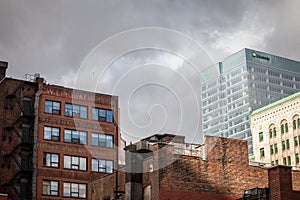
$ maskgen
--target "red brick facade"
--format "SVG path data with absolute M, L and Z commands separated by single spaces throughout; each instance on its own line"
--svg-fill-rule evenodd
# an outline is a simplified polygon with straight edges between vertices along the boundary
M 77 198 L 73 198 L 65 196 L 65 192 L 69 189 L 64 189 L 64 184 L 69 185 L 77 186 L 81 191 L 85 190 L 85 199 L 90 199 L 92 192 L 91 182 L 109 174 L 110 173 L 98 172 L 92 171 L 92 158 L 101 159 L 100 163 L 108 161 L 112 161 L 116 166 L 116 153 L 118 149 L 116 147 L 120 142 L 120 132 L 118 126 L 118 98 L 114 96 L 66 88 L 59 86 L 45 84 L 42 78 L 39 78 L 34 82 L 5 78 L 0 83 L 0 134 L 1 138 L 0 145 L 0 192 L 7 193 L 9 199 L 19 199 L 22 195 L 22 199 L 77 199 L 81 196 L 75 189 L 68 194 L 77 196 Z M 95 107 L 104 110 L 108 110 L 112 110 L 114 121 L 106 121 L 102 119 L 96 120 L 92 119 L 92 109 L 95 113 Z M 70 117 L 65 114 L 66 109 L 66 104 L 79 105 L 80 110 L 87 110 L 87 116 L 82 118 L 74 115 L 75 110 Z M 58 102 L 60 106 L 58 113 L 46 111 L 45 104 L 46 100 L 51 103 Z M 24 115 L 24 100 L 29 97 L 32 113 L 30 116 Z M 25 125 L 29 127 L 30 141 L 24 142 L 24 131 L 21 127 Z M 52 127 L 59 132 L 58 136 L 51 132 L 51 138 L 46 138 L 45 127 L 52 131 Z M 92 144 L 92 133 L 99 133 L 99 146 Z M 103 138 L 113 138 L 112 142 L 113 146 L 103 147 Z M 54 186 L 49 187 L 49 195 L 45 195 L 45 188 L 43 191 L 43 184 L 47 188 L 46 184 L 54 182 Z M 28 167 L 24 170 L 24 159 L 23 152 L 29 155 L 27 161 Z M 81 136 L 77 139 L 77 131 L 83 131 L 83 144 L 81 144 Z M 71 134 L 71 141 L 65 139 L 66 133 Z M 65 156 L 67 156 L 71 164 L 65 162 Z M 59 157 L 58 161 L 52 158 L 52 156 Z M 80 164 L 76 164 L 79 160 Z M 75 169 L 79 168 L 83 170 Z

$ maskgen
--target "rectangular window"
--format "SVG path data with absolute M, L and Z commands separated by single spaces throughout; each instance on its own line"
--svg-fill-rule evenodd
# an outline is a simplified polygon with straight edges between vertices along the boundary
M 290 149 L 290 146 L 289 139 L 287 139 L 286 142 L 287 149 Z
M 65 116 L 67 116 L 71 117 L 87 119 L 88 113 L 88 107 L 86 106 L 79 105 L 66 103 L 65 106 Z
M 291 166 L 291 157 L 289 155 L 287 159 L 288 161 L 288 165 Z
M 68 183 L 64 182 L 63 185 L 63 196 L 66 197 L 84 198 L 86 198 L 87 194 L 86 196 L 86 184 L 72 183 Z
M 263 132 L 260 132 L 259 135 L 259 142 L 263 141 Z
M 273 145 L 270 145 L 270 153 L 273 154 L 274 153 L 273 149 Z
M 284 157 L 283 160 L 283 164 L 286 165 L 287 164 L 286 159 L 286 157 Z
M 44 166 L 55 167 L 59 167 L 59 154 L 51 153 L 44 153 L 43 156 L 43 164 Z
M 96 133 L 92 133 L 92 145 L 95 146 L 99 146 L 104 147 L 113 148 L 113 137 L 112 135 L 100 134 Z
M 278 143 L 274 144 L 274 149 L 275 153 L 278 153 L 278 148 L 277 144 Z
M 272 129 L 269 129 L 269 137 L 272 138 Z
M 60 115 L 60 109 L 61 111 L 60 102 L 47 100 L 45 102 L 45 113 L 51 113 L 56 115 Z
M 297 126 L 296 120 L 293 120 L 293 128 L 294 130 L 298 127 Z
M 285 131 L 287 134 L 288 130 L 288 123 L 286 123 L 285 126 Z
M 279 164 L 278 160 L 275 160 L 275 164 L 278 165 Z
M 282 150 L 285 150 L 286 149 L 285 142 L 286 141 L 282 141 Z
M 83 131 L 81 131 L 65 129 L 64 132 L 64 142 L 74 143 L 81 144 L 87 144 L 87 132 Z
M 281 134 L 284 134 L 284 124 L 281 124 Z
M 113 161 L 109 160 L 93 159 L 92 160 L 92 171 L 96 172 L 100 172 L 111 173 L 113 172 Z
M 71 156 L 65 155 L 64 158 L 64 168 L 69 169 L 82 170 L 86 171 L 87 169 L 87 158 L 83 157 Z
M 113 112 L 112 110 L 108 110 L 97 108 L 92 108 L 92 119 L 95 120 L 107 122 L 113 122 Z
M 260 151 L 260 158 L 263 158 L 265 156 L 264 153 L 264 148 L 261 148 Z
M 297 166 L 299 163 L 299 154 L 297 152 L 295 155 L 295 160 Z
M 274 127 L 273 130 L 274 137 L 276 137 L 276 127 Z
M 43 195 L 59 196 L 58 195 L 59 188 L 58 185 L 58 181 L 49 181 L 43 180 L 43 181 L 42 185 L 43 183 L 42 189 L 43 187 L 42 191 Z
M 298 146 L 298 137 L 296 135 L 294 138 L 294 145 L 295 147 Z
M 59 141 L 60 139 L 60 129 L 58 128 L 53 127 L 49 127 L 45 126 L 44 129 L 44 139 L 49 140 Z
M 300 128 L 300 119 L 299 117 L 297 121 L 298 124 L 298 128 Z

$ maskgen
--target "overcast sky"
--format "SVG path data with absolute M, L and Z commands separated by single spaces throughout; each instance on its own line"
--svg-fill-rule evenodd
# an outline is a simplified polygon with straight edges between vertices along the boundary
M 235 52 L 247 47 L 293 59 L 300 60 L 300 28 L 299 24 L 300 14 L 300 1 L 294 0 L 251 0 L 211 0 L 207 1 L 195 0 L 144 0 L 131 1 L 127 0 L 34 0 L 0 0 L 0 60 L 9 61 L 8 76 L 20 78 L 25 74 L 39 73 L 51 83 L 115 94 L 120 96 L 121 120 L 122 133 L 127 140 L 136 140 L 157 132 L 166 132 L 186 135 L 189 142 L 199 142 L 201 137 L 200 119 L 199 92 L 198 72 L 209 63 L 215 63 Z M 142 29 L 146 27 L 157 27 L 158 32 L 146 29 L 145 33 L 131 33 L 121 38 L 115 37 L 131 30 Z M 185 46 L 181 43 L 188 43 L 187 38 L 199 47 L 198 51 L 189 51 L 191 44 Z M 103 69 L 102 61 L 95 59 L 97 56 L 106 59 L 111 58 L 105 64 L 105 75 L 101 74 Z M 84 77 L 93 84 L 86 85 L 78 80 L 79 71 L 81 78 Z M 191 59 L 188 55 L 195 58 L 198 54 L 201 62 L 189 63 Z M 110 48 L 105 48 L 105 41 L 110 41 Z M 120 50 L 122 45 L 128 48 L 125 50 Z M 165 29 L 169 33 L 160 35 Z M 85 67 L 92 70 L 82 72 Z M 97 67 L 91 69 L 91 62 Z

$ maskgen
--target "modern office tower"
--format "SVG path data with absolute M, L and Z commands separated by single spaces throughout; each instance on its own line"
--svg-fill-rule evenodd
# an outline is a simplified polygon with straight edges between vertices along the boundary
M 248 49 L 244 49 L 226 58 L 224 61 L 209 67 L 202 72 L 201 89 L 202 130 L 204 135 L 209 135 L 227 137 L 247 140 L 249 144 L 249 154 L 253 155 L 252 138 L 250 127 L 250 115 L 252 111 L 300 91 L 300 62 L 254 50 Z
M 0 175 L 0 193 L 8 194 L 8 199 L 20 199 L 24 200 L 35 199 L 90 199 L 93 189 L 90 182 L 114 172 L 116 164 L 118 148 L 120 141 L 120 134 L 118 126 L 118 97 L 114 96 L 73 89 L 55 85 L 47 84 L 37 73 L 33 80 L 22 80 L 5 77 L 7 62 L 0 62 Z
M 297 93 L 280 100 L 254 111 L 251 116 L 251 129 L 253 140 L 253 147 L 255 160 L 269 166 L 274 165 L 284 165 L 293 166 L 293 168 L 299 170 L 300 166 L 299 158 L 300 152 L 300 107 L 300 93 Z

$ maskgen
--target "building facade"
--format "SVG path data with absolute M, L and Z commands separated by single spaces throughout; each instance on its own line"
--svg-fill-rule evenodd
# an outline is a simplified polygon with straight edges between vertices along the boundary
M 219 136 L 247 140 L 249 144 L 249 154 L 253 154 L 252 139 L 250 128 L 250 115 L 252 111 L 300 91 L 300 62 L 261 52 L 249 49 L 244 49 L 226 58 L 224 61 L 209 67 L 201 73 L 202 77 L 201 84 L 201 97 L 202 127 L 203 135 Z
M 299 157 L 300 153 L 300 105 L 300 92 L 287 97 L 254 111 L 251 116 L 251 129 L 253 140 L 253 144 L 255 160 L 270 165 L 284 165 L 293 166 L 294 169 L 300 169 Z
M 120 142 L 118 123 L 118 97 L 114 96 L 73 89 L 55 85 L 46 84 L 43 78 L 37 77 L 32 81 L 20 80 L 6 77 L 2 73 L 3 78 L 0 83 L 0 133 L 1 137 L 0 160 L 0 192 L 8 194 L 8 199 L 90 199 L 92 191 L 91 182 L 116 171 L 118 146 Z

